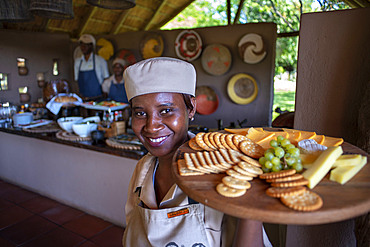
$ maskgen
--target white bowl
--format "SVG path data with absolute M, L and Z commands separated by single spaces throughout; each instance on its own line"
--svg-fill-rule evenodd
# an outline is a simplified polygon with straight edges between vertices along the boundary
M 23 113 L 18 113 L 13 116 L 13 120 L 14 126 L 25 125 L 31 123 L 33 120 L 33 114 L 30 112 L 27 112 Z
M 81 137 L 87 137 L 91 135 L 91 132 L 97 130 L 98 124 L 100 122 L 100 118 L 97 116 L 93 116 L 95 117 L 89 117 L 76 122 L 72 126 L 73 132 L 80 136 Z
M 72 132 L 72 125 L 78 121 L 82 120 L 84 118 L 82 117 L 62 117 L 57 120 L 58 125 L 64 130 L 68 132 Z

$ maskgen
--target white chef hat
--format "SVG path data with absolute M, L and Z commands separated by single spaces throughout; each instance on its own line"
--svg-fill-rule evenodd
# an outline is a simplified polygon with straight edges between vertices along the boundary
M 114 64 L 119 64 L 123 66 L 125 68 L 128 64 L 129 63 L 125 60 L 120 58 L 115 58 L 112 63 L 112 66 L 116 65 Z
M 92 43 L 95 48 L 96 41 L 94 37 L 92 35 L 88 34 L 85 34 L 81 35 L 81 36 L 78 41 L 86 44 Z
M 130 66 L 125 70 L 124 75 L 125 87 L 128 99 L 130 101 L 133 97 L 150 93 L 168 92 L 189 94 L 195 97 L 196 79 L 196 72 L 194 66 L 191 64 L 182 60 L 166 57 L 157 57 L 141 61 L 135 64 Z

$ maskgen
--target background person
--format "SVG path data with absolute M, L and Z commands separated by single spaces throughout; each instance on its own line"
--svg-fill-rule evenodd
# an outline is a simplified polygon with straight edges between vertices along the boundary
M 91 98 L 99 96 L 102 97 L 102 92 L 101 85 L 105 78 L 109 77 L 109 72 L 108 68 L 107 63 L 104 58 L 94 53 L 95 46 L 96 42 L 94 37 L 89 34 L 83 34 L 79 39 L 80 48 L 83 54 L 81 57 L 75 59 L 74 68 L 75 80 L 78 81 L 79 89 L 80 94 L 84 97 Z
M 128 103 L 126 92 L 124 86 L 123 73 L 125 69 L 128 65 L 128 62 L 120 58 L 116 58 L 115 60 L 114 58 L 112 65 L 113 71 L 113 75 L 112 75 L 107 79 L 105 79 L 102 85 L 102 90 L 105 95 L 109 100 L 113 100 L 119 102 Z
M 173 157 L 177 149 L 184 143 L 194 136 L 188 129 L 189 121 L 194 117 L 196 110 L 195 90 L 196 86 L 196 73 L 194 67 L 189 63 L 178 59 L 161 57 L 145 60 L 130 66 L 124 71 L 125 86 L 132 112 L 132 128 L 135 134 L 149 152 L 138 162 L 130 182 L 125 210 L 126 216 L 126 227 L 123 238 L 123 246 L 232 246 L 235 230 L 237 226 L 235 218 L 228 216 L 221 212 L 206 206 L 191 199 L 176 185 L 171 169 Z M 241 246 L 247 246 L 250 242 L 254 246 L 263 246 L 262 222 L 241 220 L 236 235 L 241 239 L 234 241 Z M 168 217 L 168 213 L 183 212 L 174 217 Z

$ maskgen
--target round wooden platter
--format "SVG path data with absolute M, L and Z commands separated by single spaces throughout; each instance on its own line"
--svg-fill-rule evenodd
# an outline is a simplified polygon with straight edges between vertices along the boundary
M 370 156 L 362 150 L 346 142 L 342 144 L 344 153 L 362 154 L 367 156 L 368 162 L 359 173 L 344 185 L 330 181 L 328 175 L 312 190 L 321 196 L 324 202 L 322 208 L 316 211 L 310 212 L 301 212 L 290 209 L 282 204 L 279 199 L 273 198 L 266 195 L 265 191 L 269 186 L 267 183 L 257 178 L 251 181 L 251 188 L 243 196 L 235 198 L 230 198 L 222 196 L 217 192 L 215 188 L 225 174 L 214 174 L 191 176 L 183 176 L 179 175 L 176 161 L 182 157 L 185 152 L 196 152 L 189 147 L 187 143 L 183 144 L 176 153 L 172 167 L 173 174 L 177 184 L 183 191 L 193 199 L 199 202 L 230 215 L 240 218 L 247 218 L 269 223 L 286 224 L 307 225 L 322 224 L 336 222 L 356 217 L 366 213 L 370 211 L 370 169 L 369 160 Z

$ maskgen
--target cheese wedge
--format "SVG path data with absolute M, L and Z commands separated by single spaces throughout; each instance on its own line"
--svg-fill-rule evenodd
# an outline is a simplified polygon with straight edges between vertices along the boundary
M 315 161 L 302 175 L 309 181 L 308 186 L 312 190 L 325 176 L 329 171 L 334 163 L 340 156 L 343 152 L 341 145 L 336 147 L 330 147 L 321 153 L 320 155 Z
M 361 160 L 357 165 L 353 166 L 346 166 L 338 167 L 332 170 L 330 174 L 330 180 L 337 182 L 341 184 L 345 184 L 346 183 L 356 175 L 367 163 L 367 158 L 366 156 L 362 156 Z
M 305 131 L 301 131 L 301 135 L 299 139 L 298 138 L 298 142 L 302 140 L 309 139 L 313 139 L 316 135 L 316 133 L 314 132 Z
M 224 130 L 228 132 L 233 134 L 237 134 L 246 136 L 248 134 L 249 128 L 234 129 L 230 129 L 226 128 Z M 258 129 L 262 129 L 262 130 L 264 129 L 260 128 Z
M 323 135 L 317 135 L 312 138 L 312 139 L 316 141 L 317 143 L 322 145 L 323 144 L 325 140 L 325 136 Z
M 264 140 L 269 138 L 270 137 L 274 136 L 274 133 L 272 132 L 264 131 L 260 131 L 254 128 L 250 128 L 248 132 L 247 137 L 248 138 L 257 143 L 260 142 L 264 141 Z
M 321 151 L 317 152 L 307 154 L 305 153 L 300 153 L 300 155 L 301 161 L 303 165 L 307 164 L 311 164 L 318 158 L 321 153 Z
M 326 136 L 324 142 L 321 144 L 328 147 L 334 146 L 338 146 L 342 144 L 344 140 L 342 138 L 330 137 Z
M 342 155 L 334 162 L 333 167 L 333 168 L 337 167 L 346 166 L 353 166 L 358 165 L 361 161 L 362 156 L 358 154 L 345 154 L 347 155 Z

